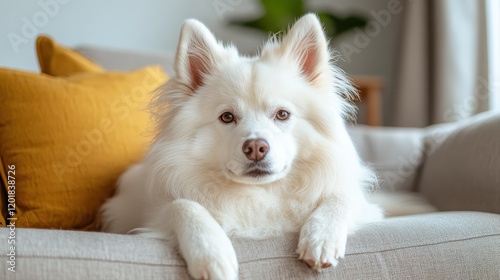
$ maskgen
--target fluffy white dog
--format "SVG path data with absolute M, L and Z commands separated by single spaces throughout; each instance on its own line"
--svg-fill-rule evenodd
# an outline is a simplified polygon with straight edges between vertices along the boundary
M 364 191 L 374 185 L 375 175 L 363 165 L 347 133 L 344 119 L 352 108 L 346 101 L 354 90 L 341 70 L 334 66 L 321 25 L 315 15 L 309 14 L 298 20 L 282 39 L 271 38 L 257 57 L 241 57 L 234 47 L 223 46 L 202 23 L 195 20 L 187 20 L 182 28 L 175 64 L 176 76 L 156 92 L 151 108 L 156 120 L 157 135 L 155 141 L 143 162 L 132 167 L 121 177 L 116 194 L 102 207 L 103 231 L 125 233 L 140 227 L 144 235 L 174 241 L 187 264 L 190 275 L 195 278 L 214 279 L 235 279 L 238 275 L 238 264 L 235 252 L 228 236 L 262 238 L 287 232 L 301 232 L 297 249 L 298 257 L 317 270 L 336 265 L 344 255 L 347 235 L 363 224 L 382 219 L 382 212 L 379 207 L 367 202 Z

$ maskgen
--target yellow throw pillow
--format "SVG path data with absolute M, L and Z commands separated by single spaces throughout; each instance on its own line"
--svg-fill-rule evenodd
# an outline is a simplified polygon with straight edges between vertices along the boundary
M 58 45 L 55 41 L 48 37 L 44 36 L 38 36 L 36 43 L 36 48 L 41 71 L 43 73 L 55 76 L 69 76 L 78 73 L 86 72 L 99 73 L 104 72 L 104 69 L 87 58 L 75 51 L 65 47 Z
M 100 206 L 113 192 L 115 183 L 120 174 L 130 165 L 140 160 L 147 150 L 150 139 L 147 133 L 150 128 L 149 114 L 144 109 L 150 99 L 149 92 L 167 80 L 166 76 L 160 67 L 152 66 L 129 73 L 84 73 L 64 78 L 53 77 L 41 74 L 4 69 L 0 69 L 0 103 L 2 107 L 0 111 L 0 157 L 2 161 L 2 176 L 7 172 L 9 165 L 16 165 L 16 183 L 17 227 L 72 229 L 91 229 Z M 3 176 L 4 187 L 8 185 Z

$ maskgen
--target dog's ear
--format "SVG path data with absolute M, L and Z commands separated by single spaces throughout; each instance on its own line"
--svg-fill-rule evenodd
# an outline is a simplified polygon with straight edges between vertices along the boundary
M 282 41 L 279 50 L 281 56 L 297 62 L 303 75 L 309 80 L 311 84 L 320 86 L 329 75 L 329 62 L 330 56 L 328 48 L 328 44 L 321 25 L 316 15 L 312 14 L 307 14 L 299 19 L 292 27 Z
M 193 19 L 189 19 L 183 24 L 176 55 L 175 68 L 177 76 L 181 81 L 190 87 L 193 91 L 204 84 L 204 77 L 213 70 L 214 65 L 220 57 L 223 46 L 220 45 L 212 34 L 205 25 L 198 21 Z

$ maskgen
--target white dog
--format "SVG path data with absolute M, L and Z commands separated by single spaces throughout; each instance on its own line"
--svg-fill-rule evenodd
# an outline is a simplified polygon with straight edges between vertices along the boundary
M 354 91 L 342 71 L 333 65 L 325 36 L 316 15 L 308 14 L 298 20 L 281 40 L 273 38 L 265 44 L 259 57 L 241 57 L 234 47 L 227 47 L 220 44 L 203 24 L 195 20 L 187 20 L 182 28 L 175 64 L 176 76 L 158 90 L 151 106 L 157 125 L 157 138 L 143 162 L 132 167 L 121 177 L 116 195 L 102 207 L 103 231 L 122 233 L 141 227 L 144 235 L 174 241 L 187 264 L 190 275 L 195 278 L 214 279 L 235 279 L 238 275 L 238 264 L 235 252 L 228 236 L 242 236 L 252 238 L 262 238 L 287 232 L 301 232 L 297 249 L 298 257 L 317 270 L 333 266 L 344 256 L 347 236 L 364 223 L 381 220 L 383 215 L 379 207 L 367 202 L 364 192 L 374 184 L 375 175 L 363 165 L 346 131 L 344 119 L 352 108 L 346 101 Z

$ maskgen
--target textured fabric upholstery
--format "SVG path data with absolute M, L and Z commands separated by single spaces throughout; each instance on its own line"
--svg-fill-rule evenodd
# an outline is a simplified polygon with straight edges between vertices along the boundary
M 456 129 L 449 134 L 444 141 L 439 141 L 440 143 L 427 152 L 425 163 L 423 167 L 421 179 L 418 189 L 440 210 L 470 210 L 500 213 L 500 113 L 485 113 L 465 122 L 458 124 Z M 425 142 L 429 142 L 433 139 L 428 136 Z
M 233 239 L 240 266 L 240 279 L 455 279 L 498 279 L 500 263 L 500 215 L 475 212 L 450 212 L 393 218 L 366 226 L 350 237 L 347 246 L 346 258 L 335 268 L 330 268 L 321 273 L 317 273 L 298 260 L 295 252 L 298 236 L 293 234 L 282 237 L 258 241 L 243 239 Z M 164 242 L 131 235 L 120 235 L 100 233 L 52 230 L 18 229 L 17 234 L 18 244 L 16 273 L 9 272 L 5 261 L 0 262 L 1 279 L 40 280 L 73 279 L 189 279 L 184 262 L 176 252 Z M 7 242 L 3 242 L 0 246 L 5 257 Z M 0 229 L 0 236 L 8 236 L 7 229 Z

